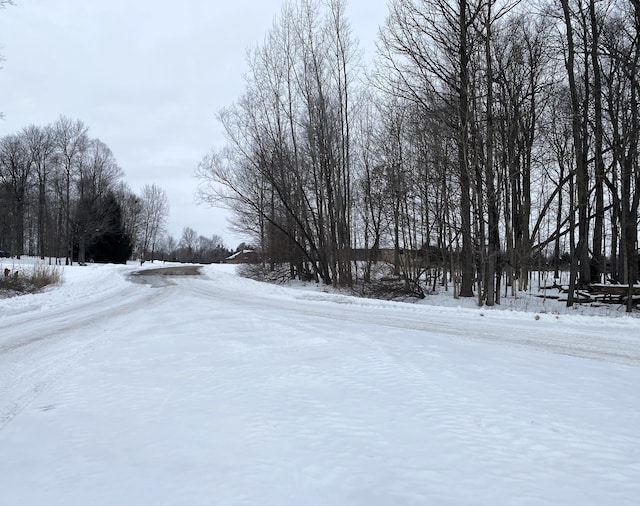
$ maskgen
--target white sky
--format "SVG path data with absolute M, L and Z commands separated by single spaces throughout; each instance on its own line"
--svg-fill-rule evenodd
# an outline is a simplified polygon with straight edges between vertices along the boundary
M 224 145 L 220 126 L 214 117 L 220 108 L 233 102 L 242 92 L 246 49 L 260 43 L 283 4 L 282 0 L 239 0 L 235 2 L 215 0 L 17 0 L 16 5 L 0 11 L 0 48 L 6 60 L 0 73 L 0 109 L 6 117 L 0 123 L 0 136 L 15 132 L 28 124 L 44 125 L 53 122 L 61 115 L 84 121 L 90 128 L 90 135 L 101 139 L 111 148 L 125 174 L 125 180 L 137 192 L 146 183 L 156 183 L 167 192 L 171 205 L 169 232 L 179 240 L 183 227 L 189 226 L 202 235 L 220 234 L 228 247 L 234 248 L 242 239 L 227 230 L 227 211 L 196 205 L 193 200 L 198 181 L 192 176 L 198 163 L 212 147 Z M 367 59 L 371 59 L 378 26 L 383 22 L 387 12 L 386 0 L 349 0 L 348 13 L 355 34 L 359 39 Z

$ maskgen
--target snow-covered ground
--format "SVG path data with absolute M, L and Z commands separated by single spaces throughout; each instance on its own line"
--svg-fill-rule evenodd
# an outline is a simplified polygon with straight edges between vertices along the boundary
M 535 313 L 397 303 L 360 299 L 314 290 L 265 285 L 235 276 L 232 266 L 207 266 L 202 276 L 130 276 L 136 265 L 65 267 L 65 283 L 39 294 L 0 300 L 0 503 L 10 505 L 505 505 L 637 505 L 640 492 L 640 318 L 587 316 L 553 310 Z

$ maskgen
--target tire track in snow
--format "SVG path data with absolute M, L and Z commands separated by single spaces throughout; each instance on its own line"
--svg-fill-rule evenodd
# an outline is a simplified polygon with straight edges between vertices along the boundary
M 6 344 L 0 347 L 0 430 L 36 399 L 46 387 L 60 379 L 71 368 L 89 355 L 100 341 L 108 338 L 108 321 L 142 310 L 146 310 L 172 296 L 172 289 L 159 290 L 128 283 L 118 285 L 114 288 L 80 300 L 72 299 L 65 304 L 39 312 L 25 323 L 23 314 L 0 325 L 0 331 Z M 86 330 L 102 326 L 102 332 L 89 336 Z M 13 320 L 24 322 L 18 324 Z
M 291 299 L 276 296 L 268 297 L 216 285 L 214 280 L 204 278 L 188 283 L 189 289 L 203 296 L 230 301 L 258 310 L 272 309 L 311 316 L 411 330 L 422 331 L 426 333 L 457 337 L 497 345 L 517 345 L 557 354 L 617 363 L 632 366 L 640 366 L 640 341 L 612 338 L 610 327 L 585 325 L 582 335 L 573 324 L 570 329 L 553 322 L 537 321 L 533 330 L 514 318 L 500 318 L 499 314 L 484 318 L 479 315 L 472 328 L 465 328 L 456 318 L 455 313 L 436 314 L 427 306 L 412 306 L 408 308 L 399 304 L 395 307 L 360 304 L 355 299 L 347 317 L 343 309 L 335 310 L 344 303 L 310 298 L 297 298 L 293 303 Z

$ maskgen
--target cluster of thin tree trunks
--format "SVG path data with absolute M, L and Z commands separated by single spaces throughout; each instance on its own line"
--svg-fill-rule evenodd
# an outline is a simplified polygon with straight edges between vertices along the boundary
M 640 0 L 566 0 L 532 3 L 491 0 L 391 0 L 387 22 L 381 27 L 374 60 L 366 64 L 351 33 L 343 0 L 288 2 L 261 44 L 249 52 L 245 90 L 238 100 L 219 113 L 229 144 L 205 157 L 198 170 L 203 200 L 225 202 L 234 211 L 236 230 L 252 236 L 266 258 L 290 263 L 293 275 L 311 275 L 328 284 L 351 285 L 357 276 L 366 281 L 372 276 L 369 268 L 355 269 L 353 250 L 396 250 L 396 269 L 408 282 L 422 279 L 425 267 L 422 261 L 400 260 L 401 251 L 437 250 L 448 265 L 456 296 L 477 297 L 480 304 L 499 304 L 502 282 L 526 290 L 530 272 L 542 258 L 556 268 L 563 259 L 569 261 L 568 305 L 573 305 L 575 290 L 606 281 L 628 284 L 630 294 L 638 277 L 640 98 Z

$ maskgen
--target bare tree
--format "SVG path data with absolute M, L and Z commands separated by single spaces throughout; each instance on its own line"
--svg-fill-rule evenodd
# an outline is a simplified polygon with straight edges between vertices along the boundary
M 372 97 L 368 96 L 367 103 L 359 117 L 358 133 L 355 137 L 355 181 L 353 195 L 355 203 L 355 245 L 364 251 L 365 264 L 363 275 L 364 282 L 370 283 L 372 267 L 378 260 L 380 247 L 387 228 L 387 221 L 385 217 L 385 195 L 384 171 L 380 153 L 381 145 L 378 141 L 378 128 L 381 123 L 382 115 L 378 107 L 376 107 Z
M 224 245 L 222 238 L 215 234 L 210 237 L 200 236 L 198 238 L 198 243 L 196 257 L 195 261 L 202 263 L 216 263 L 224 261 L 230 254 L 230 252 Z
M 169 212 L 169 201 L 165 191 L 155 184 L 147 184 L 142 189 L 140 200 L 141 205 L 139 217 L 139 236 L 138 240 L 139 248 L 139 258 L 141 264 L 149 258 L 153 261 L 157 244 L 165 227 Z
M 176 251 L 178 248 L 178 244 L 175 238 L 171 235 L 165 235 L 160 239 L 158 248 L 157 249 L 163 261 L 174 261 L 177 259 L 176 255 Z
M 588 229 L 589 225 L 588 206 L 589 175 L 587 168 L 587 157 L 585 133 L 585 126 L 576 76 L 576 55 L 573 17 L 569 4 L 569 0 L 561 0 L 566 32 L 567 53 L 566 58 L 566 65 L 571 99 L 573 146 L 575 157 L 577 194 L 578 194 L 578 219 L 579 233 L 578 240 L 573 257 L 567 306 L 573 305 L 574 292 L 578 275 L 578 267 L 580 270 L 580 284 L 590 283 L 590 274 L 588 256 Z
M 611 153 L 611 167 L 606 176 L 605 183 L 611 195 L 613 210 L 613 244 L 619 243 L 612 253 L 612 273 L 616 279 L 621 280 L 628 285 L 627 302 L 627 312 L 633 309 L 633 284 L 638 280 L 638 232 L 640 197 L 640 166 L 638 148 L 640 141 L 640 29 L 640 2 L 633 0 L 629 2 L 619 2 L 605 21 L 602 35 L 603 69 L 603 84 L 605 88 L 606 115 L 608 122 L 606 139 L 610 139 L 607 151 Z M 629 18 L 635 22 L 629 23 Z
M 73 180 L 77 177 L 79 167 L 89 142 L 88 127 L 80 120 L 73 121 L 63 116 L 53 126 L 55 134 L 57 153 L 59 162 L 58 169 L 58 195 L 61 201 L 61 236 L 59 256 L 66 257 L 66 263 L 72 262 L 73 241 L 71 216 L 72 212 L 72 198 Z
M 199 236 L 195 230 L 189 227 L 184 227 L 181 238 L 179 242 L 179 247 L 183 250 L 184 254 L 180 260 L 190 262 L 194 261 L 198 245 L 198 240 Z
M 457 0 L 453 2 L 442 0 L 394 0 L 390 5 L 390 15 L 382 34 L 381 51 L 383 59 L 395 70 L 404 82 L 407 96 L 429 107 L 428 98 L 436 94 L 456 111 L 455 133 L 457 149 L 462 245 L 462 282 L 459 295 L 465 297 L 473 296 L 474 261 L 471 219 L 471 173 L 469 141 L 470 137 L 470 66 L 474 40 L 474 28 L 483 3 L 470 0 Z
M 50 125 L 43 127 L 31 125 L 22 130 L 21 134 L 24 138 L 37 181 L 37 245 L 39 257 L 44 260 L 47 249 L 48 231 L 51 220 L 48 219 L 48 210 L 49 177 L 55 165 L 55 141 L 53 129 Z
M 121 210 L 122 220 L 123 226 L 127 236 L 131 238 L 132 244 L 134 251 L 139 251 L 139 242 L 141 222 L 142 204 L 141 198 L 123 181 L 119 181 L 115 186 L 113 191 Z
M 304 0 L 295 5 L 287 3 L 266 38 L 264 46 L 251 51 L 249 57 L 250 71 L 243 96 L 236 104 L 223 110 L 220 115 L 229 143 L 225 150 L 204 160 L 198 173 L 205 184 L 201 196 L 209 201 L 222 197 L 237 215 L 237 224 L 255 235 L 267 262 L 289 262 L 292 275 L 312 275 L 329 284 L 348 285 L 352 282 L 351 263 L 352 188 L 351 91 L 355 81 L 357 52 L 344 15 L 345 3 L 341 0 L 331 0 L 322 7 L 315 2 Z

